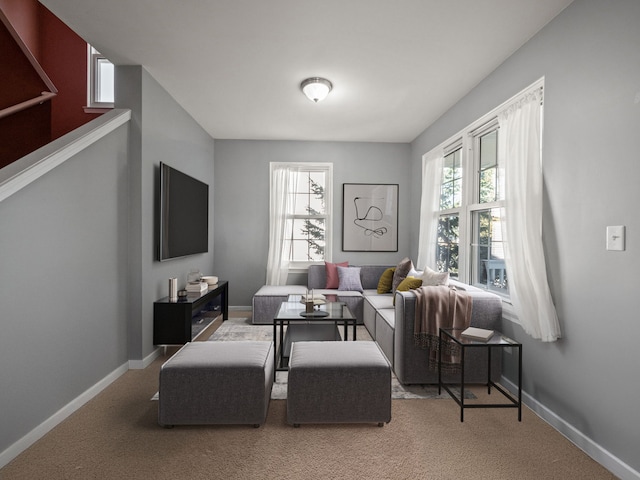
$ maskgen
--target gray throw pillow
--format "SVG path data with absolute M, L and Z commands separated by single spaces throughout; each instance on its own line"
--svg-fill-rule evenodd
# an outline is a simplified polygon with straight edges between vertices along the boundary
M 339 285 L 338 290 L 347 291 L 354 291 L 363 292 L 363 288 L 361 282 L 360 275 L 361 267 L 346 267 L 338 266 L 337 268 L 339 280 Z
M 392 292 L 394 295 L 398 286 L 408 275 L 413 266 L 412 262 L 407 256 L 398 263 L 394 272 L 392 283 Z

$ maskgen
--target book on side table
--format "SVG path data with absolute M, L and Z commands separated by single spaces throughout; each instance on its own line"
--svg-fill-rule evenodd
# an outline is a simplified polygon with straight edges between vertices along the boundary
M 469 327 L 463 331 L 461 335 L 466 338 L 479 341 L 487 341 L 493 336 L 494 332 L 493 330 L 484 329 L 475 327 Z

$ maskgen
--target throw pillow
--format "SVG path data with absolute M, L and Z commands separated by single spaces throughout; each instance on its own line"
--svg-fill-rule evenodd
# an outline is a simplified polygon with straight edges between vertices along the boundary
M 390 293 L 392 289 L 392 285 L 393 275 L 395 271 L 395 267 L 392 267 L 385 270 L 381 276 L 378 283 L 377 290 L 378 294 Z
M 393 275 L 392 286 L 392 292 L 394 295 L 396 290 L 401 281 L 408 276 L 409 272 L 413 266 L 412 262 L 407 256 L 398 263 L 395 270 Z
M 413 276 L 411 277 L 421 278 L 424 272 L 425 271 L 422 271 L 416 270 L 414 266 L 413 265 L 410 271 L 407 276 Z
M 423 284 L 423 280 L 415 277 L 409 276 L 402 280 L 398 287 L 397 287 L 396 291 L 407 291 L 418 288 Z
M 363 292 L 363 288 L 361 282 L 360 276 L 361 268 L 359 267 L 351 267 L 337 266 L 337 270 L 339 279 L 339 283 L 338 290 L 347 291 L 354 291 Z
M 335 263 L 330 263 L 325 261 L 326 275 L 326 284 L 325 288 L 330 289 L 337 289 L 339 286 L 339 279 L 337 271 L 337 266 L 347 267 L 349 262 Z
M 439 272 L 435 271 L 426 266 L 424 272 L 421 278 L 423 285 L 428 286 L 449 285 L 449 272 Z
M 406 278 L 401 281 L 396 290 L 397 291 L 407 291 L 421 287 L 423 283 L 422 279 L 411 276 L 407 276 Z M 394 293 L 393 301 L 393 305 L 395 305 L 395 295 Z

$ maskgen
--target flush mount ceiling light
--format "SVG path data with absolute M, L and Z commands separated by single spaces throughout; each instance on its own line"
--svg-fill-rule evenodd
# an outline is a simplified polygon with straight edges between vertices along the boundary
M 316 103 L 323 100 L 328 95 L 332 88 L 332 85 L 330 81 L 326 79 L 318 77 L 312 77 L 306 79 L 301 83 L 300 87 L 304 94 L 311 100 Z

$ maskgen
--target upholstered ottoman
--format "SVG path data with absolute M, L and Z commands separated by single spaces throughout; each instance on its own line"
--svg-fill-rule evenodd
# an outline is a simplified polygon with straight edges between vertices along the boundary
M 287 400 L 287 421 L 295 426 L 305 423 L 376 423 L 380 426 L 391 421 L 391 370 L 389 364 L 375 342 L 357 341 L 322 341 L 318 342 L 294 342 L 289 363 Z
M 159 377 L 159 424 L 164 426 L 204 424 L 252 424 L 256 427 L 265 422 L 273 383 L 274 368 L 273 342 L 243 341 L 231 342 L 203 341 L 188 343 L 166 362 L 162 365 Z
M 278 286 L 266 285 L 260 288 L 254 295 L 252 299 L 252 324 L 273 324 L 273 321 L 282 302 L 288 301 L 289 295 L 304 295 L 307 291 L 307 287 L 300 285 L 282 285 Z

